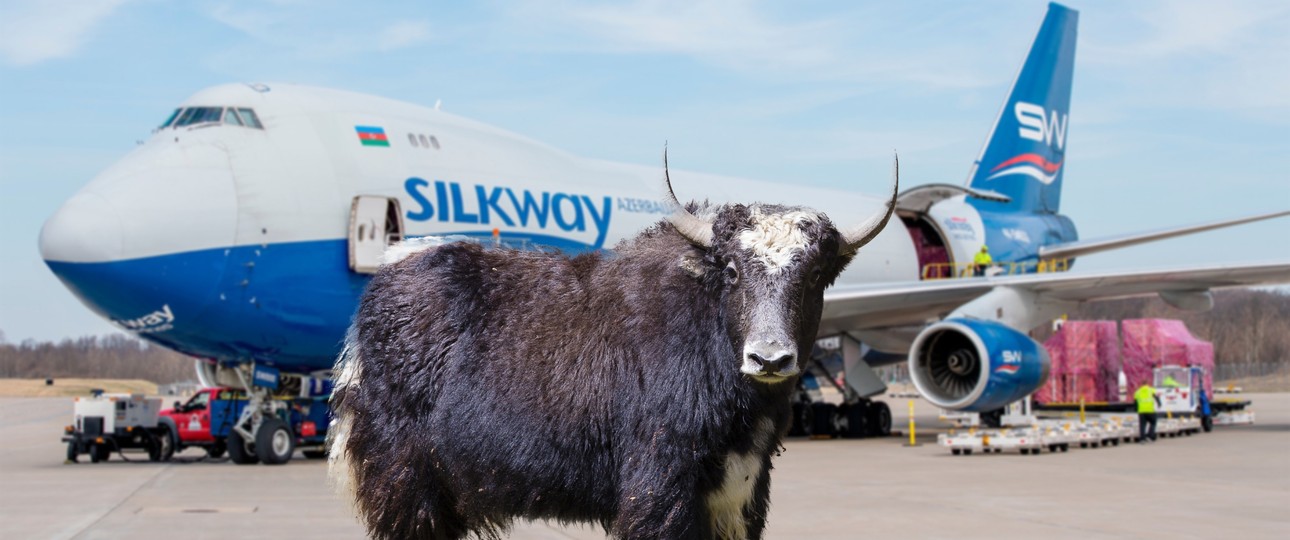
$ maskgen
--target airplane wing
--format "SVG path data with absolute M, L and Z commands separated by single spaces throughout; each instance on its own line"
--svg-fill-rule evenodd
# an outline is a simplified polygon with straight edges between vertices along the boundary
M 1290 261 L 1241 266 L 1219 265 L 1178 269 L 1089 273 L 1055 273 L 876 284 L 872 285 L 836 287 L 826 291 L 820 334 L 925 324 L 929 321 L 941 318 L 960 306 L 998 287 L 1009 287 L 1026 289 L 1042 297 L 1060 301 L 1078 302 L 1157 294 L 1177 294 L 1200 293 L 1214 289 L 1290 283 Z
M 1047 260 L 1075 257 L 1145 243 L 1227 227 L 1290 215 L 1290 211 L 1278 211 L 1251 216 L 1159 230 L 1149 232 L 1121 235 L 1112 237 L 1091 239 L 1042 247 L 1039 251 L 1040 258 Z

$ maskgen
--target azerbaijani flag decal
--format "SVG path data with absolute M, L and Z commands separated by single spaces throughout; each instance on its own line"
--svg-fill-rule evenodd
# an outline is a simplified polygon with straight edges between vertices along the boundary
M 362 145 L 367 146 L 378 146 L 389 147 L 390 144 L 383 128 L 374 126 L 355 126 L 355 129 Z

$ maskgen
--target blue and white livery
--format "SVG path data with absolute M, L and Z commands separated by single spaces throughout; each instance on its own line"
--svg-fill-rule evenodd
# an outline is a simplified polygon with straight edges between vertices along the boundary
M 141 146 L 93 179 L 44 224 L 39 246 L 50 269 L 91 309 L 130 332 L 198 359 L 203 380 L 246 386 L 255 365 L 278 369 L 282 388 L 311 387 L 309 377 L 327 377 L 361 293 L 389 243 L 412 237 L 462 237 L 532 249 L 601 250 L 659 220 L 668 210 L 660 192 L 661 166 L 626 165 L 574 156 L 527 138 L 432 108 L 343 91 L 284 84 L 230 84 L 201 90 L 183 103 Z M 1157 293 L 1178 307 L 1205 308 L 1212 288 L 1290 282 L 1290 263 L 1186 268 L 1168 272 L 1069 273 L 1074 256 L 1280 215 L 1284 212 L 1106 239 L 1079 240 L 1072 220 L 1059 213 L 1070 123 L 1077 12 L 1053 3 L 966 184 L 924 184 L 900 195 L 897 216 L 827 294 L 821 333 L 866 344 L 870 366 L 908 357 L 922 391 L 934 403 L 966 410 L 989 409 L 1026 394 L 1043 379 L 1045 358 L 1024 333 L 1084 300 Z M 844 223 L 874 213 L 883 199 L 856 193 L 672 171 L 682 198 L 807 204 Z M 971 277 L 972 256 L 987 245 L 999 269 L 983 277 Z M 858 397 L 876 393 L 858 378 L 849 387 Z M 848 367 L 863 366 L 857 347 L 847 346 Z

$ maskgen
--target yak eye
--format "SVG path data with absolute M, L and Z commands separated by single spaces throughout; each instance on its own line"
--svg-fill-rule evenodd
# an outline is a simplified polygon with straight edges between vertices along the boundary
M 723 271 L 723 278 L 727 284 L 733 285 L 738 282 L 739 274 L 733 262 L 729 262 L 725 269 Z
M 820 266 L 816 266 L 812 269 L 810 278 L 812 286 L 818 285 L 822 277 L 822 270 Z

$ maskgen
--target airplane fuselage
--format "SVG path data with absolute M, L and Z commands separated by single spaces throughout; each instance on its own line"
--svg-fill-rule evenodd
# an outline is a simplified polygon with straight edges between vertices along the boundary
M 211 121 L 162 127 L 133 152 L 94 179 L 48 221 L 40 242 L 51 270 L 92 309 L 127 330 L 187 354 L 227 362 L 259 361 L 293 371 L 306 372 L 329 369 L 367 278 L 348 267 L 351 200 L 360 195 L 396 199 L 403 236 L 462 235 L 522 248 L 558 249 L 569 253 L 608 248 L 663 218 L 668 209 L 661 199 L 661 169 L 580 158 L 507 132 L 432 109 L 364 95 L 306 87 L 233 84 L 211 88 L 194 95 L 180 108 L 235 108 L 255 111 L 258 127 Z M 881 201 L 855 193 L 674 171 L 672 176 L 680 197 L 726 202 L 762 200 L 811 206 L 846 224 L 875 212 Z M 839 283 L 918 280 L 922 266 L 908 231 L 891 226 L 862 252 Z M 939 218 L 951 259 L 966 260 L 988 234 L 979 213 L 960 200 L 958 205 L 942 204 Z M 684 161 L 683 149 L 673 159 Z

